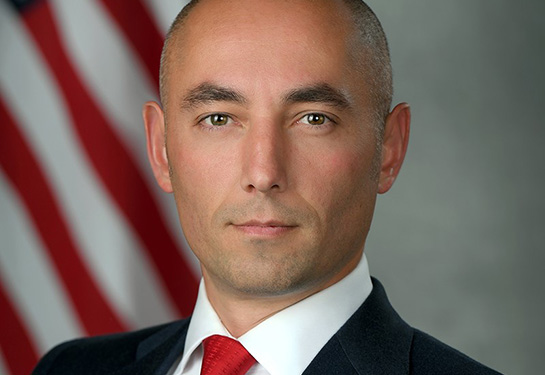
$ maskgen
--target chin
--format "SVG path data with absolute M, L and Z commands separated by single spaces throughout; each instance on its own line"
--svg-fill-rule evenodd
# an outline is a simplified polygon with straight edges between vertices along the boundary
M 310 262 L 294 257 L 290 257 L 289 262 L 284 261 L 276 263 L 270 262 L 258 262 L 260 263 L 250 262 L 238 263 L 236 267 L 229 267 L 224 269 L 220 278 L 232 289 L 239 293 L 247 295 L 263 297 L 269 297 L 280 296 L 299 292 L 306 289 L 310 289 L 313 268 Z

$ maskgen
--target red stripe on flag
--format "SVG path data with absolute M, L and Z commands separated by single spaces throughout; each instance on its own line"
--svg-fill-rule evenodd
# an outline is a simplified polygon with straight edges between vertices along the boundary
M 150 190 L 127 149 L 99 109 L 98 105 L 89 95 L 71 63 L 64 49 L 47 1 L 41 1 L 24 14 L 24 19 L 60 86 L 77 134 L 82 145 L 102 181 L 141 240 L 149 256 L 173 302 L 182 316 L 190 315 L 195 300 L 198 283 L 169 231 Z
M 15 307 L 11 302 L 9 295 L 4 289 L 0 281 L 0 347 L 11 375 L 28 375 L 32 370 L 38 361 L 38 352 L 29 335 L 28 331 L 19 317 Z
M 156 25 L 143 5 L 140 0 L 118 0 L 114 1 L 108 0 L 101 0 L 101 2 L 115 20 L 122 31 L 145 65 L 157 88 L 159 83 L 159 65 L 162 48 L 163 38 Z
M 12 182 L 21 197 L 57 271 L 60 276 L 81 324 L 90 335 L 127 330 L 125 326 L 105 300 L 79 255 L 76 244 L 71 235 L 50 187 L 36 159 L 6 108 L 4 102 L 0 99 L 0 165 L 5 171 L 7 176 Z

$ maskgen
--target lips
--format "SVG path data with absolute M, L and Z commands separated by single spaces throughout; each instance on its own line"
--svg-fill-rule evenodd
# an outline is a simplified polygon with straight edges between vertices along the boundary
M 262 221 L 258 220 L 250 220 L 242 223 L 232 224 L 234 228 L 244 233 L 249 235 L 264 236 L 276 236 L 284 234 L 296 228 L 296 226 L 279 221 L 273 220 Z
M 294 225 L 290 225 L 282 222 L 281 221 L 271 220 L 265 221 L 255 220 L 251 220 L 239 224 L 235 224 L 233 225 L 240 226 L 246 226 L 267 227 L 294 227 Z

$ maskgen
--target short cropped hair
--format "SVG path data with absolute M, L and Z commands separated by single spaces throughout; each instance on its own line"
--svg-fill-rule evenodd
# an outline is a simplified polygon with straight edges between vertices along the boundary
M 391 106 L 393 93 L 392 72 L 390 56 L 387 39 L 381 24 L 376 15 L 363 0 L 343 0 L 352 15 L 352 20 L 358 33 L 358 41 L 363 49 L 355 54 L 356 58 L 360 60 L 361 73 L 365 75 L 370 87 L 370 96 L 372 103 L 373 116 L 377 126 L 378 140 L 382 139 L 382 135 L 385 121 Z M 160 72 L 160 91 L 161 101 L 165 107 L 168 99 L 166 93 L 166 84 L 169 67 L 169 46 L 173 37 L 183 25 L 189 13 L 197 4 L 200 0 L 192 0 L 178 13 L 167 34 L 161 57 Z

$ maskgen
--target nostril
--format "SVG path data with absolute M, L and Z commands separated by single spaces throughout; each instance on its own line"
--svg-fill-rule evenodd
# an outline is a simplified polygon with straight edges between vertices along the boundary
M 248 183 L 244 185 L 243 186 L 244 190 L 248 192 L 256 191 L 264 193 L 274 191 L 278 191 L 282 189 L 283 184 L 279 183 L 269 183 L 265 181 L 259 181 L 257 182 Z

